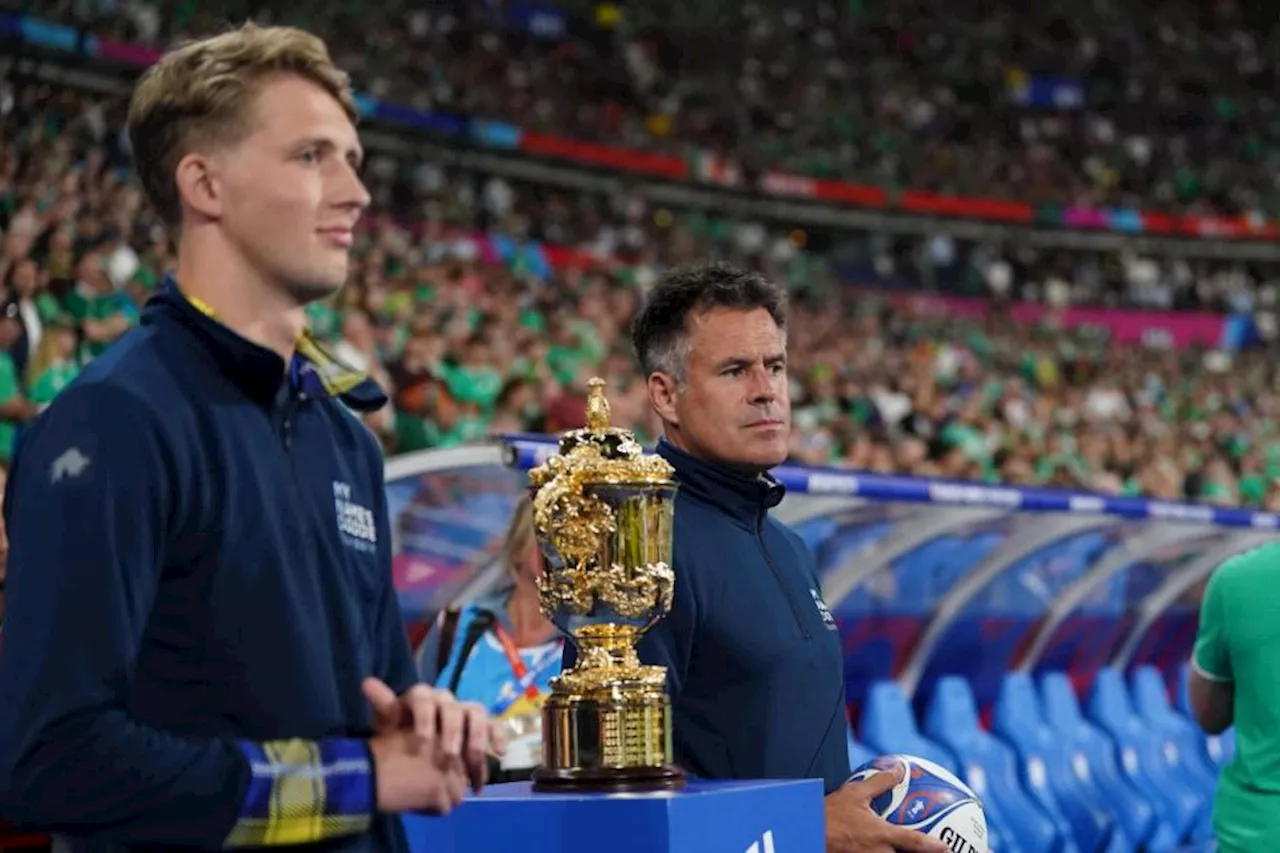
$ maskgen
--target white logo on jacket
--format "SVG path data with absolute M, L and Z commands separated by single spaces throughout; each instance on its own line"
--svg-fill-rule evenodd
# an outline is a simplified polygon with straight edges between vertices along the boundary
M 50 483 L 57 483 L 63 480 L 80 476 L 90 464 L 90 459 L 77 447 L 71 447 L 52 462 L 50 473 Z
M 821 615 L 824 625 L 830 630 L 837 630 L 837 626 L 835 621 L 819 590 L 814 588 L 810 588 L 810 592 L 816 607 Z
M 349 484 L 334 480 L 333 487 L 337 526 L 345 544 L 363 551 L 372 551 L 377 541 L 377 532 L 375 519 L 372 510 L 352 501 L 352 490 Z

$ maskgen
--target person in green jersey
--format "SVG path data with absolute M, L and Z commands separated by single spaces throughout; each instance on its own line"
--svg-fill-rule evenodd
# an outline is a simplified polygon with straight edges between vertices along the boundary
M 10 351 L 22 332 L 19 303 L 11 300 L 0 306 L 0 464 L 7 466 L 12 457 L 19 428 L 37 415 L 37 409 L 25 396 L 18 371 Z
M 1204 731 L 1216 735 L 1235 725 L 1236 757 L 1222 773 L 1214 804 L 1214 827 L 1221 853 L 1242 853 L 1275 849 L 1280 833 L 1280 573 L 1280 541 L 1242 553 L 1224 562 L 1211 576 L 1203 598 L 1199 628 L 1193 655 L 1189 691 L 1193 712 Z
M 83 358 L 87 361 L 102 353 L 118 338 L 135 325 L 138 319 L 137 309 L 123 292 L 117 291 L 105 272 L 101 253 L 95 249 L 85 254 L 77 268 L 78 278 L 76 288 L 64 299 L 66 312 L 80 325 L 84 334 Z
M 47 406 L 57 394 L 79 375 L 80 365 L 76 358 L 78 339 L 74 328 L 66 316 L 54 319 L 47 327 L 27 367 L 25 379 L 30 401 L 41 409 Z

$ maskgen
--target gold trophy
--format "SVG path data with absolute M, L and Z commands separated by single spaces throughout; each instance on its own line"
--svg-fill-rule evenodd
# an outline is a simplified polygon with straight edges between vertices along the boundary
M 641 665 L 634 647 L 642 634 L 671 609 L 673 594 L 672 544 L 675 485 L 673 468 L 658 455 L 646 455 L 630 431 L 612 427 L 603 379 L 590 379 L 585 428 L 563 435 L 558 453 L 530 472 L 536 536 L 546 561 L 539 585 L 541 611 L 577 648 L 576 664 L 553 679 L 543 710 L 543 763 L 533 774 L 535 791 L 630 791 L 681 788 L 686 777 L 672 762 L 671 712 L 664 667 Z

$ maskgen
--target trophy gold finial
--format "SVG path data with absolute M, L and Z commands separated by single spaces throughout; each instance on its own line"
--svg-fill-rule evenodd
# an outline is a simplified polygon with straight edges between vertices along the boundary
M 592 377 L 587 383 L 589 391 L 586 407 L 586 426 L 589 431 L 598 433 L 608 431 L 611 426 L 611 411 L 609 403 L 604 393 L 605 380 L 598 377 Z

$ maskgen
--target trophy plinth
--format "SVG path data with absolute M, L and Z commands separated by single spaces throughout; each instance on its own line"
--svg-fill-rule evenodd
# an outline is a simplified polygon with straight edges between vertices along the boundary
M 675 483 L 671 466 L 659 456 L 645 454 L 630 432 L 612 427 L 602 379 L 592 379 L 587 407 L 587 427 L 564 435 L 557 454 L 530 472 L 536 536 L 547 563 L 538 584 L 542 611 L 577 648 L 576 664 L 552 680 L 551 692 L 543 707 L 543 765 L 533 773 L 535 791 L 630 791 L 681 788 L 686 775 L 672 763 L 671 714 L 664 667 L 641 665 L 634 647 L 641 635 L 671 608 L 674 580 L 671 562 Z

